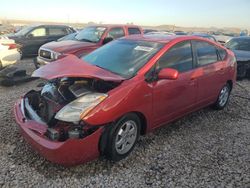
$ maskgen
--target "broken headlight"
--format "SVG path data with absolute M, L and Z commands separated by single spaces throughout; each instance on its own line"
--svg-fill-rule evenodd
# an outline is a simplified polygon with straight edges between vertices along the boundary
M 81 119 L 82 118 L 87 115 L 87 113 L 104 100 L 107 96 L 107 94 L 99 93 L 90 93 L 78 98 L 65 106 L 56 114 L 55 118 L 62 121 L 71 122 L 79 122 Z

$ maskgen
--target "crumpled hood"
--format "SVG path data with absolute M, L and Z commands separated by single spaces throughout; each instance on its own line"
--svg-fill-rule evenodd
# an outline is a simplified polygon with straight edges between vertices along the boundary
M 44 66 L 33 72 L 32 77 L 38 77 L 43 78 L 49 80 L 57 78 L 70 77 L 71 77 L 94 78 L 99 79 L 106 81 L 110 81 L 119 82 L 126 79 L 122 77 L 113 73 L 98 67 L 87 63 L 77 57 L 73 55 L 67 55 L 66 57 L 53 62 Z
M 71 40 L 65 40 L 67 41 L 62 41 L 58 42 L 56 41 L 50 42 L 46 44 L 44 44 L 41 48 L 47 49 L 61 53 L 68 53 L 69 51 L 73 51 L 78 50 L 82 48 L 87 48 L 96 46 L 96 44 L 94 43 L 86 42 Z
M 237 62 L 238 61 L 250 61 L 250 51 L 245 51 L 237 50 L 233 50 L 234 53 L 236 57 Z

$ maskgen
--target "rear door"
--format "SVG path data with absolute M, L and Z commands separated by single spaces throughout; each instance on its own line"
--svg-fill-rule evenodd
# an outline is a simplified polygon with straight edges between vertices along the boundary
M 218 48 L 212 44 L 204 41 L 192 41 L 197 60 L 196 68 L 197 66 L 197 68 L 193 76 L 193 79 L 197 79 L 198 83 L 198 93 L 197 100 L 198 104 L 200 104 L 204 105 L 215 101 L 217 98 L 220 90 L 225 83 L 225 72 L 226 62 L 221 60 L 221 58 L 219 54 Z
M 175 69 L 179 71 L 179 78 L 176 80 L 159 80 L 153 83 L 153 113 L 155 124 L 160 125 L 171 120 L 180 116 L 184 113 L 189 112 L 195 104 L 196 100 L 197 89 L 197 85 L 196 81 L 191 79 L 192 77 L 194 64 L 193 61 L 193 56 L 192 49 L 190 41 L 185 41 L 175 45 L 162 56 L 156 64 L 156 68 L 157 72 L 163 68 L 171 68 Z
M 47 29 L 48 33 L 48 37 L 46 43 L 48 42 L 55 41 L 60 38 L 64 36 L 69 34 L 70 33 L 68 29 L 67 31 L 67 27 L 55 26 L 48 26 Z

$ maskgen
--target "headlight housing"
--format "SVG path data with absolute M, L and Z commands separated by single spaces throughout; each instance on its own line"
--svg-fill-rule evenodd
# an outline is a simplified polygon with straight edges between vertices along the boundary
M 78 98 L 62 108 L 56 115 L 55 118 L 56 119 L 63 121 L 70 122 L 79 122 L 83 117 L 87 115 L 87 113 L 103 101 L 108 95 L 103 93 L 90 93 Z
M 59 56 L 63 55 L 62 54 L 58 52 L 51 52 L 51 59 L 56 60 L 60 57 Z

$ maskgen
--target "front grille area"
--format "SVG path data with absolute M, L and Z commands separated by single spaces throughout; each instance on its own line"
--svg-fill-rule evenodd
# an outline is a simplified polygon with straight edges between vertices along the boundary
M 39 56 L 46 59 L 51 59 L 51 52 L 46 50 L 41 49 L 39 52 Z

